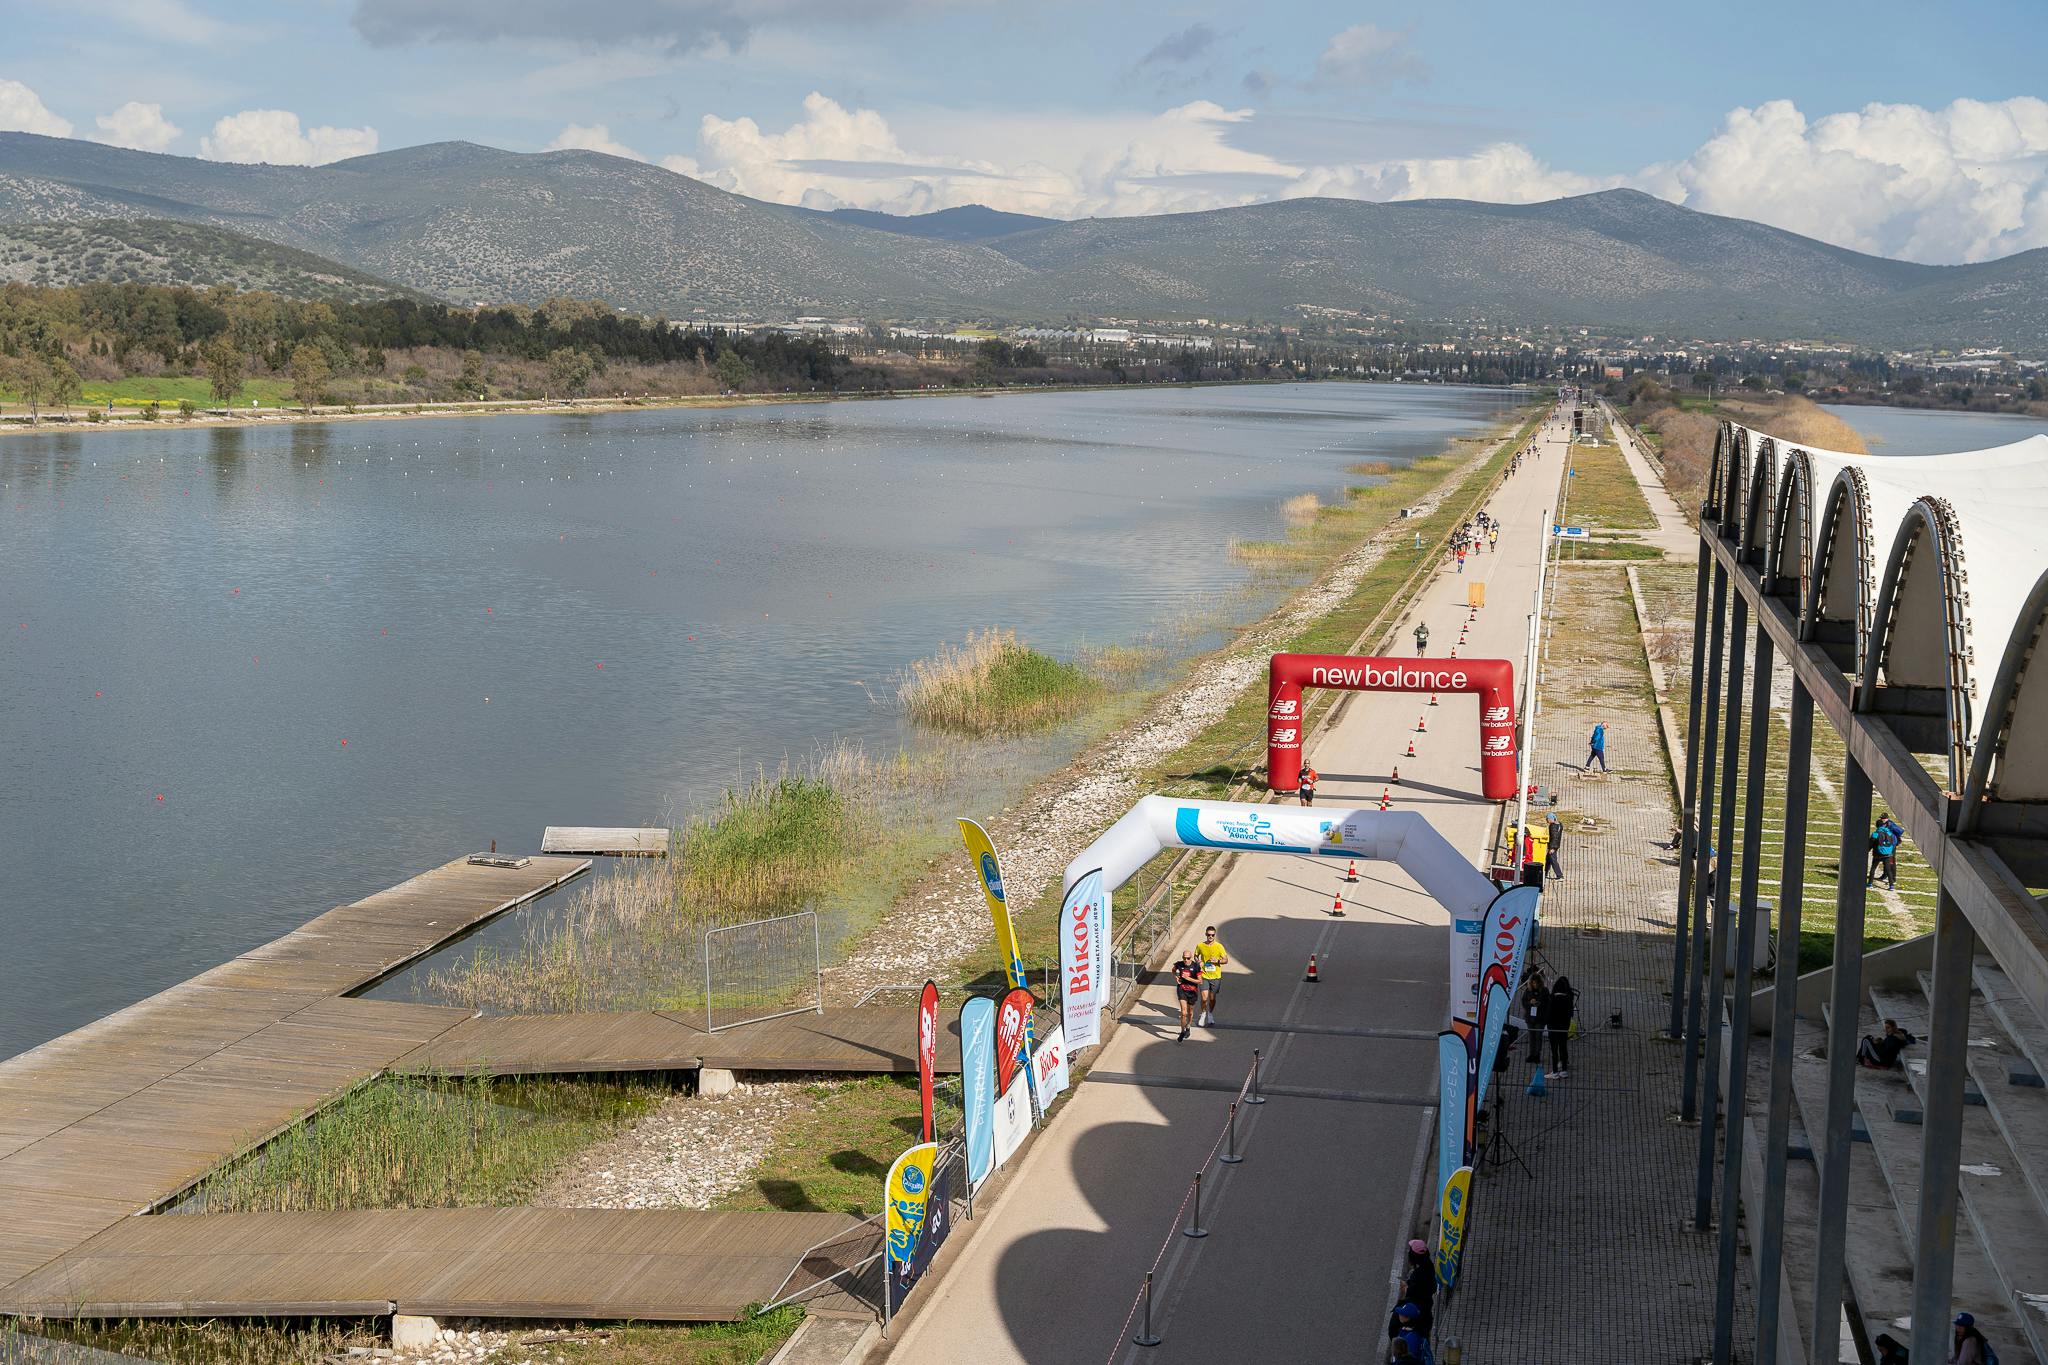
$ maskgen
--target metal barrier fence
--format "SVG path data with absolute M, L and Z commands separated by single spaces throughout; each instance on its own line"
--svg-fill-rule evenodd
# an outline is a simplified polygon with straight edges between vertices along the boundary
M 1150 1349 L 1163 1341 L 1152 1316 L 1155 1278 L 1177 1236 L 1195 1239 L 1207 1238 L 1212 1231 L 1202 1223 L 1201 1203 L 1203 1184 L 1212 1164 L 1237 1165 L 1245 1159 L 1237 1133 L 1239 1109 L 1267 1102 L 1260 1090 L 1261 1051 L 1254 1049 L 1251 1064 L 1236 1096 L 1230 1102 L 1225 1121 L 1183 1196 L 1170 1227 L 1145 1272 L 1107 1361 L 1113 1363 L 1126 1350 L 1126 1342 Z
M 822 941 L 815 911 L 806 911 L 709 929 L 704 934 L 704 983 L 707 1032 L 802 1012 L 823 1012 Z

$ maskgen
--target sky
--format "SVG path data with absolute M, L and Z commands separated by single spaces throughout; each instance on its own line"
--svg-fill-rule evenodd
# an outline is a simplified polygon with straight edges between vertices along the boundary
M 578 147 L 648 161 L 758 199 L 914 213 L 972 203 L 1060 218 L 1189 211 L 1312 194 L 1376 200 L 1447 196 L 1519 203 L 1627 186 L 1705 211 L 1753 219 L 1862 251 L 1932 263 L 1985 260 L 2048 244 L 2048 13 L 2038 0 L 1979 0 L 1955 8 L 1887 1 L 1656 7 L 1464 0 L 1433 5 L 940 0 L 9 0 L 0 58 L 0 127 L 224 161 L 314 164 L 456 138 L 525 152 Z

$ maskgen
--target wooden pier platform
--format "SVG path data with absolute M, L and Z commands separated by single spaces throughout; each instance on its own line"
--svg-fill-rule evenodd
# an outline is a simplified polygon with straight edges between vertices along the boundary
M 812 1245 L 850 1233 L 860 1222 L 847 1214 L 744 1211 L 549 1209 L 452 1209 L 173 1215 L 126 1219 L 7 1290 L 10 1310 L 65 1317 L 379 1316 L 394 1312 L 435 1317 L 697 1321 L 737 1320 L 748 1305 L 772 1300 Z
M 589 1073 L 710 1068 L 739 1071 L 836 1072 L 916 1072 L 915 1009 L 872 1007 L 805 1012 L 709 1032 L 685 1014 L 653 1011 L 554 1015 L 480 1016 L 464 1020 L 394 1062 L 394 1070 L 455 1076 Z M 946 1023 L 939 1039 L 935 1070 L 954 1074 L 959 1070 L 958 1018 Z
M 6 1285 L 128 1215 L 150 1209 L 470 1016 L 465 1010 L 335 997 L 363 987 L 469 929 L 564 884 L 589 868 L 587 859 L 537 858 L 517 869 L 474 866 L 460 859 L 357 902 L 328 911 L 300 928 L 189 980 L 0 1064 L 0 1267 L 0 1305 L 8 1301 Z
M 482 862 L 460 859 L 321 916 L 188 981 L 0 1064 L 0 1312 L 132 1316 L 409 1312 L 457 1316 L 731 1319 L 799 1272 L 804 1250 L 856 1225 L 839 1214 L 505 1209 L 196 1215 L 153 1213 L 217 1169 L 383 1072 L 504 1075 L 649 1070 L 915 1071 L 915 1010 L 902 1008 L 840 1009 L 786 1016 L 709 1033 L 683 1015 L 655 1012 L 488 1017 L 457 1008 L 349 997 L 479 925 L 563 885 L 591 867 L 581 858 L 539 856 Z M 957 1022 L 940 1041 L 940 1068 L 958 1071 Z

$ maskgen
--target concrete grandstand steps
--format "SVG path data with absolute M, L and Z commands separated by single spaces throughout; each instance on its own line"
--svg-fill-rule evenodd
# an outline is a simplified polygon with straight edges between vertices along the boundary
M 2048 1357 L 2048 1322 L 2036 1304 L 2048 1305 L 2048 1218 L 2024 1174 L 2022 1164 L 1990 1110 L 1987 1102 L 1964 1105 L 1958 1186 L 1961 1198 L 1953 1305 L 1959 1310 L 1966 1308 L 1988 1324 L 1995 1311 L 1974 1268 L 1965 1279 L 1965 1240 L 1973 1243 L 1996 1288 L 1997 1306 L 2005 1309 L 2036 1359 Z M 1926 1098 L 1926 1062 L 1909 1054 L 1905 1073 L 1859 1072 L 1859 1101 L 1871 1086 L 1864 1076 L 1887 1089 L 1909 1086 L 1915 1101 L 1914 1122 L 1887 1124 L 1888 1132 L 1877 1132 L 1881 1116 L 1865 1110 L 1873 1125 L 1873 1138 L 1890 1179 L 1894 1162 L 1901 1172 L 1893 1184 L 1910 1243 L 1917 1218 L 1921 1146 L 1917 1108 Z M 1930 1027 L 1927 997 L 1876 988 L 1870 996 L 1879 1017 L 1896 1019 L 1900 1026 L 1925 1041 Z M 1972 1018 L 1970 1053 L 1988 1057 L 2008 1043 L 2002 1035 L 1979 1032 L 1989 1018 Z M 2011 1333 L 1991 1337 L 2004 1359 L 2019 1357 L 2022 1337 Z
M 1849 1189 L 1844 1261 L 1849 1290 L 1860 1310 L 1866 1340 L 1883 1331 L 1902 1336 L 1897 1324 L 1910 1318 L 1912 1307 L 1911 1262 L 1889 1190 L 1867 1143 L 1851 1142 Z M 1788 1222 L 1792 1214 L 1791 1189 L 1810 1187 L 1814 1220 L 1818 1221 L 1818 1171 L 1824 1159 L 1827 1075 L 1825 1029 L 1801 1019 L 1796 1027 L 1793 1073 L 1796 1121 L 1811 1137 L 1813 1156 L 1804 1180 L 1795 1180 L 1791 1169 L 1803 1163 L 1788 1163 Z M 1792 1272 L 1801 1301 L 1811 1295 L 1812 1260 Z M 1812 1323 L 1802 1322 L 1806 1342 L 1812 1340 Z
M 1976 986 L 1990 1015 L 2017 1046 L 2017 1052 L 2030 1063 L 2034 1076 L 2048 1078 L 2048 1027 L 2002 970 L 1989 958 L 1976 959 L 1973 973 Z

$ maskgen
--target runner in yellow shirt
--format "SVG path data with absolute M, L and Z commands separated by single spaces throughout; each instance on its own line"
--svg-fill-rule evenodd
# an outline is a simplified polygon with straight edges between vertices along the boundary
M 1201 980 L 1203 1011 L 1201 1022 L 1204 1026 L 1213 1024 L 1214 1009 L 1224 967 L 1229 961 L 1227 952 L 1217 939 L 1215 926 L 1206 927 L 1204 940 L 1196 948 L 1201 965 Z

